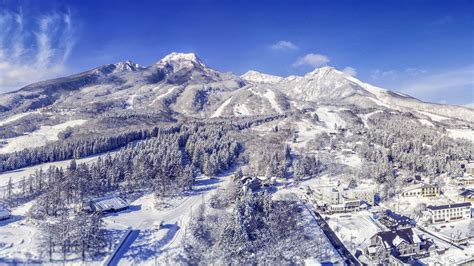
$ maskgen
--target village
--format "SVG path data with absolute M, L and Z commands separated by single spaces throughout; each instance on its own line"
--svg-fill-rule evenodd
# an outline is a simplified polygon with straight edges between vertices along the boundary
M 327 224 L 342 242 L 347 250 L 356 257 L 361 264 L 370 265 L 375 262 L 385 265 L 435 265 L 440 263 L 446 265 L 468 265 L 474 258 L 474 228 L 472 224 L 474 195 L 474 161 L 462 166 L 465 170 L 464 176 L 457 178 L 444 177 L 444 186 L 429 183 L 419 176 L 411 178 L 400 194 L 389 201 L 385 202 L 380 201 L 377 185 L 369 181 L 356 184 L 354 182 L 342 183 L 341 179 L 325 178 L 307 184 L 304 192 L 309 204 L 314 208 L 315 212 L 321 214 Z

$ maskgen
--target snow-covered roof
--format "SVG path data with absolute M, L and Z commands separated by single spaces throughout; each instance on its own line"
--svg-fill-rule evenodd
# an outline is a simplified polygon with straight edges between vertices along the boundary
M 464 190 L 464 191 L 460 193 L 460 196 L 471 199 L 471 200 L 474 199 L 474 189 L 468 189 Z
M 377 236 L 380 237 L 381 241 L 386 249 L 395 248 L 403 242 L 405 242 L 409 244 L 417 244 L 421 243 L 421 241 L 419 237 L 415 234 L 411 228 L 406 228 L 402 229 L 389 231 L 386 231 L 377 233 Z
M 122 209 L 128 207 L 128 203 L 119 197 L 115 196 L 108 196 L 110 197 L 106 197 L 97 199 L 91 201 L 91 203 L 95 208 L 96 210 L 100 211 L 115 210 Z

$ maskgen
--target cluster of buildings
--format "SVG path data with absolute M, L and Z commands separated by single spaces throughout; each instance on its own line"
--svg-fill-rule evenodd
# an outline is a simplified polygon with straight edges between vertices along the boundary
M 372 188 L 366 187 L 362 187 L 352 188 L 344 187 L 339 184 L 335 185 L 331 184 L 317 187 L 315 190 L 314 195 L 317 202 L 318 206 L 323 212 L 331 214 L 338 213 L 343 213 L 364 210 L 375 204 L 375 194 Z

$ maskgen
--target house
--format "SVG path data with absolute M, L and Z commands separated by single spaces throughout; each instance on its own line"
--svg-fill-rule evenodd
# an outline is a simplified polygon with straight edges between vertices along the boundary
M 2 209 L 0 207 L 0 221 L 6 220 L 10 218 L 11 218 L 11 214 L 8 210 Z
M 402 196 L 405 197 L 438 197 L 440 194 L 440 188 L 437 186 L 424 183 L 420 183 L 422 184 L 417 184 L 409 187 L 402 192 Z
M 262 188 L 263 184 L 262 180 L 256 177 L 252 177 L 246 176 L 241 179 L 243 186 L 244 191 L 248 190 L 249 189 L 253 192 L 257 191 Z
M 474 189 L 466 189 L 460 193 L 458 197 L 460 201 L 467 202 L 474 202 Z
M 91 200 L 89 205 L 91 210 L 94 212 L 100 212 L 104 213 L 113 212 L 118 212 L 127 209 L 129 206 L 127 202 L 119 197 L 115 196 L 108 196 L 110 197 L 105 197 L 92 200 Z
M 379 220 L 382 224 L 388 228 L 396 230 L 397 229 L 407 228 L 416 226 L 416 221 L 404 215 L 399 214 L 394 212 L 390 210 L 385 210 L 382 216 Z
M 455 203 L 444 205 L 434 205 L 426 206 L 430 216 L 431 223 L 442 223 L 461 220 L 470 219 L 471 215 L 471 202 L 463 202 L 459 203 Z
M 402 229 L 379 232 L 370 238 L 370 244 L 367 248 L 367 253 L 371 258 L 372 260 L 381 262 L 383 264 L 388 264 L 390 260 L 392 265 L 405 265 L 403 264 L 398 264 L 395 262 L 403 263 L 411 258 L 421 256 L 422 252 L 421 248 L 422 240 L 415 234 L 411 228 Z

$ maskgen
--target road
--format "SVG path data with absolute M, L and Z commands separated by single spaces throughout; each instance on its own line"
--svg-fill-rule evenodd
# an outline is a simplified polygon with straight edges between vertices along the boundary
M 113 266 L 118 265 L 119 262 L 123 255 L 127 252 L 129 248 L 138 236 L 139 234 L 139 230 L 128 230 L 122 238 L 114 250 L 106 259 L 103 264 L 105 266 Z
M 461 250 L 465 250 L 464 249 L 463 247 L 445 239 L 426 229 L 421 226 L 417 225 L 416 228 L 421 231 L 425 233 L 430 235 L 440 241 L 453 246 Z

